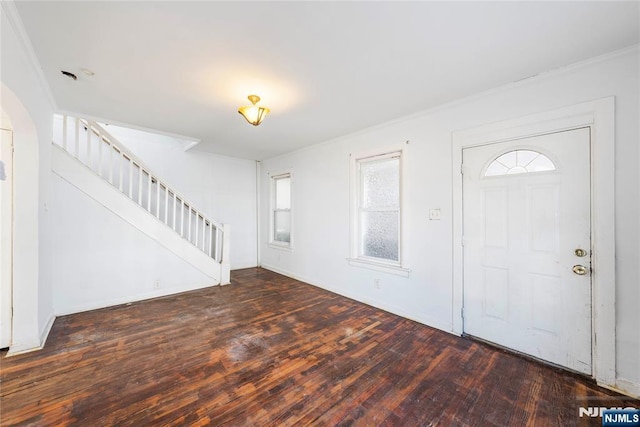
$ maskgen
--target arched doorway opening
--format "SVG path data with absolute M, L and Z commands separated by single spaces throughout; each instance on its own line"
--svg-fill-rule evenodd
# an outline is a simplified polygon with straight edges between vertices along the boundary
M 0 81 L 0 109 L 11 125 L 13 148 L 12 167 L 12 184 L 11 223 L 12 246 L 10 251 L 11 281 L 8 285 L 2 284 L 2 295 L 10 295 L 11 308 L 9 312 L 11 318 L 9 354 L 13 354 L 40 348 L 41 340 L 38 324 L 39 320 L 39 154 L 39 141 L 35 124 L 26 108 L 12 90 Z
M 11 343 L 13 302 L 12 304 L 13 272 L 13 186 L 13 129 L 10 119 L 4 110 L 0 110 L 0 349 L 9 348 Z

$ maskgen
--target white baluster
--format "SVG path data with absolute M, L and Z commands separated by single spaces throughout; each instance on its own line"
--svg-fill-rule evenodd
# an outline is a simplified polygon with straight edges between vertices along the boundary
M 205 253 L 206 251 L 206 220 L 203 216 L 203 220 L 202 239 L 202 248 L 201 248 Z
M 133 200 L 133 196 L 132 192 L 133 188 L 133 163 L 132 159 L 128 158 L 129 170 L 129 188 L 128 192 L 129 194 L 129 198 Z
M 198 228 L 199 218 L 199 214 L 196 210 L 195 215 L 196 213 L 195 222 L 195 241 L 194 243 L 197 248 L 198 244 Z
M 66 152 L 67 150 L 67 116 L 65 115 L 63 115 L 63 128 L 62 143 L 62 147 Z
M 176 224 L 177 204 L 177 196 L 175 192 L 173 194 L 173 221 L 172 228 L 175 232 L 176 228 Z
M 151 204 L 152 178 L 150 173 L 148 173 L 148 197 L 147 209 L 151 214 Z
M 142 191 L 143 173 L 142 168 L 138 165 L 139 172 L 139 176 L 138 195 L 138 203 L 141 207 L 142 205 Z
M 79 155 L 80 135 L 80 126 L 79 119 L 75 117 L 75 146 L 74 150 L 76 159 L 79 159 Z
M 110 142 L 106 141 L 105 141 L 109 150 L 109 156 L 108 160 L 109 172 L 108 176 L 109 178 L 109 183 L 113 184 L 113 167 L 114 169 L 113 160 L 113 153 L 114 149 Z M 100 134 L 100 139 L 102 142 L 102 137 Z
M 159 220 L 160 216 L 160 182 L 156 177 L 156 187 L 157 185 L 156 192 L 156 198 L 157 196 L 156 205 L 156 216 Z
M 91 153 L 92 155 L 91 138 L 91 128 L 89 123 L 88 121 L 86 125 L 87 127 L 87 149 L 86 153 L 87 157 L 85 164 L 89 166 L 90 169 L 93 169 L 92 163 Z
M 118 156 L 119 161 L 117 162 L 119 166 L 119 188 L 120 192 L 123 192 L 123 168 L 124 162 L 126 158 L 122 152 L 118 151 L 119 155 Z
M 207 248 L 207 255 L 211 257 L 212 256 L 213 236 L 214 225 L 210 221 L 209 226 L 209 244 Z
M 191 233 L 192 229 L 191 212 L 191 208 L 192 207 L 188 206 L 188 218 L 187 216 L 188 224 L 188 241 L 191 242 L 191 239 L 192 235 Z
M 184 204 L 184 200 L 182 199 L 180 200 L 181 212 L 181 217 L 180 230 L 180 234 L 183 238 L 184 236 L 184 208 L 185 210 Z
M 169 187 L 164 187 L 164 223 L 168 225 L 169 225 Z
M 98 176 L 99 174 L 101 179 L 102 177 L 102 134 L 101 136 L 99 132 L 98 134 Z M 88 132 L 92 132 L 90 127 Z

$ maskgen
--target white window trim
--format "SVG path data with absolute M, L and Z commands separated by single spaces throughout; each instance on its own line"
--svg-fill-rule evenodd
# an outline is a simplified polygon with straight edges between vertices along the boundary
M 620 381 L 616 379 L 615 369 L 616 353 L 615 327 L 616 323 L 615 290 L 611 288 L 615 281 L 615 214 L 614 193 L 615 172 L 614 149 L 615 133 L 614 96 L 598 100 L 586 102 L 567 107 L 453 133 L 452 137 L 453 225 L 453 325 L 452 332 L 459 334 L 464 333 L 462 311 L 463 304 L 462 191 L 462 148 L 529 137 L 588 126 L 591 130 L 591 203 L 592 215 L 591 224 L 593 256 L 592 298 L 592 375 L 599 385 L 616 388 Z
M 270 220 L 269 231 L 269 237 L 267 246 L 274 249 L 282 250 L 292 252 L 293 248 L 293 203 L 294 205 L 293 196 L 293 185 L 294 187 L 293 173 L 290 169 L 286 171 L 281 171 L 277 173 L 268 173 L 270 186 L 269 191 L 269 199 L 270 201 L 269 206 L 270 212 L 269 216 Z M 290 239 L 289 243 L 276 241 L 274 239 L 274 223 L 275 199 L 276 195 L 275 188 L 275 184 L 276 180 L 285 177 L 290 177 Z
M 405 238 L 404 225 L 406 223 L 403 196 L 405 179 L 404 174 L 405 152 L 403 146 L 393 146 L 372 151 L 350 154 L 350 256 L 347 260 L 349 265 L 388 273 L 405 277 L 409 277 L 411 270 L 404 265 L 405 254 L 404 247 Z M 400 215 L 399 234 L 398 261 L 389 261 L 360 255 L 359 226 L 360 228 L 359 213 L 359 203 L 361 191 L 360 185 L 359 166 L 360 161 L 368 159 L 382 159 L 400 157 L 400 198 L 399 205 Z
M 370 260 L 363 258 L 347 258 L 349 265 L 392 274 L 404 277 L 409 277 L 411 270 L 394 264 L 387 264 L 378 260 Z

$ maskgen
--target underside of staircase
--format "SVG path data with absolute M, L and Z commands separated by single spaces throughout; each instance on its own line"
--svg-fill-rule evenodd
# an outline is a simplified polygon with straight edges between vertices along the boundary
M 57 116 L 54 120 L 54 134 L 52 156 L 52 169 L 54 173 L 102 206 L 211 279 L 210 283 L 223 285 L 230 283 L 229 240 L 230 230 L 228 225 L 221 224 L 209 218 L 152 171 L 134 154 L 96 122 L 76 117 Z

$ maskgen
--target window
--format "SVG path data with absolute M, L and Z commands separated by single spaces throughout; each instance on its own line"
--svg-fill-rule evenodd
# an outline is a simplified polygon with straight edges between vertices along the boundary
M 543 154 L 536 151 L 528 150 L 514 150 L 501 155 L 491 162 L 485 171 L 484 176 L 496 176 L 512 174 L 518 174 L 536 172 L 551 171 L 556 170 L 553 161 Z
M 272 207 L 271 230 L 271 243 L 278 246 L 287 247 L 291 247 L 291 173 L 278 174 L 271 177 L 271 203 Z
M 356 266 L 408 276 L 409 270 L 402 268 L 402 246 L 401 242 L 402 228 L 401 198 L 402 154 L 401 150 L 388 153 L 370 156 L 352 157 L 352 208 L 351 257 L 349 263 Z
M 398 263 L 399 262 L 400 220 L 400 153 L 395 153 L 391 155 L 378 156 L 359 160 L 359 190 L 358 204 L 359 234 L 359 256 Z

